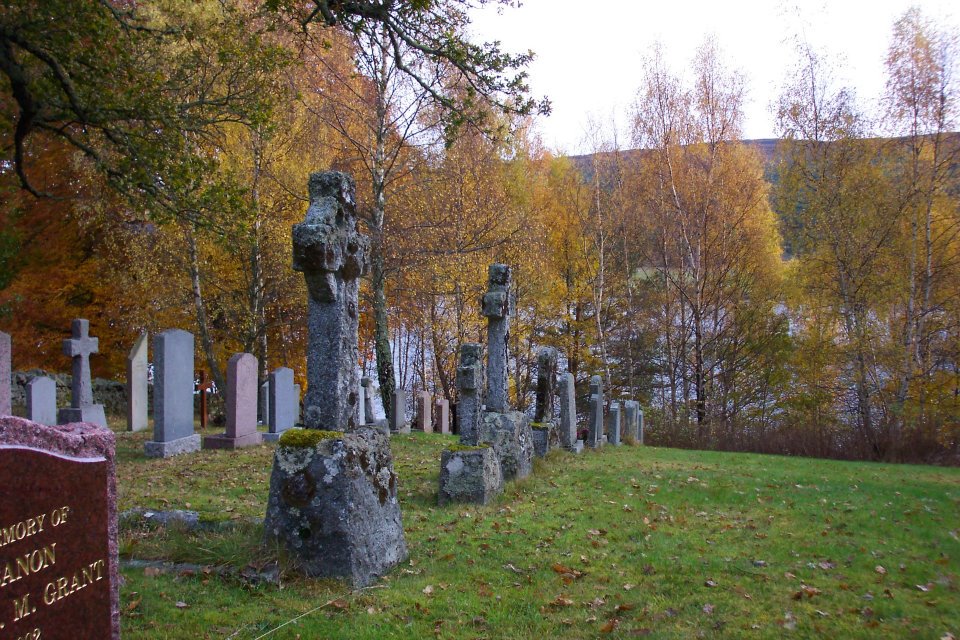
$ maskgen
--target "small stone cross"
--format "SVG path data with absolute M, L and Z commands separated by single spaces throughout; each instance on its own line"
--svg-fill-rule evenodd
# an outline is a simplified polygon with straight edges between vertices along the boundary
M 72 407 L 77 408 L 85 407 L 93 404 L 89 356 L 98 352 L 98 338 L 88 336 L 89 328 L 89 321 L 85 319 L 73 319 L 72 324 L 72 338 L 63 341 L 63 353 L 73 359 L 72 366 L 73 379 L 72 384 Z

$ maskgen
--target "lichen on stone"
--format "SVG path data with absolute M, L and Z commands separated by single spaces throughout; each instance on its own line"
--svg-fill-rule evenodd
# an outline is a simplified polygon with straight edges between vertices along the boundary
M 285 431 L 281 436 L 279 440 L 279 445 L 284 447 L 297 448 L 313 448 L 323 440 L 332 439 L 339 439 L 343 437 L 344 432 L 310 429 L 291 428 Z

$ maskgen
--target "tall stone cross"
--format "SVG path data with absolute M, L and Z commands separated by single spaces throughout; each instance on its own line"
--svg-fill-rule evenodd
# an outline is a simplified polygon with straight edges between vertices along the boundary
M 509 334 L 509 319 L 513 312 L 510 294 L 511 270 L 508 265 L 495 263 L 489 266 L 488 276 L 489 290 L 483 297 L 482 312 L 488 319 L 487 344 L 488 349 L 486 406 L 488 411 L 499 412 L 508 412 L 508 354 L 507 349 Z
M 94 405 L 93 400 L 91 375 L 89 359 L 90 355 L 98 352 L 98 338 L 89 337 L 89 321 L 85 319 L 73 319 L 72 324 L 72 337 L 63 341 L 63 353 L 72 358 L 72 398 L 71 407 L 60 410 L 58 417 L 59 423 L 82 422 L 91 422 L 106 427 L 105 415 L 102 405 Z
M 310 203 L 304 221 L 293 226 L 293 269 L 304 274 L 308 290 L 307 391 L 304 402 L 304 423 L 307 428 L 343 431 L 357 427 L 358 384 L 358 305 L 359 277 L 366 273 L 369 261 L 369 239 L 358 232 L 355 205 L 355 183 L 348 174 L 337 172 L 312 173 L 309 179 Z

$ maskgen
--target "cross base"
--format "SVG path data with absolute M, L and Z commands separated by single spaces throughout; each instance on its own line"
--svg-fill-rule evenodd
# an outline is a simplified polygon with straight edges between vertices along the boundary
M 144 449 L 146 457 L 151 458 L 167 458 L 182 454 L 195 452 L 201 450 L 201 438 L 199 434 L 194 434 L 189 436 L 165 442 L 149 441 L 144 444 Z
M 230 450 L 252 446 L 256 446 L 262 444 L 264 435 L 259 432 L 255 432 L 236 437 L 229 436 L 225 433 L 219 435 L 203 437 L 202 449 L 226 449 Z

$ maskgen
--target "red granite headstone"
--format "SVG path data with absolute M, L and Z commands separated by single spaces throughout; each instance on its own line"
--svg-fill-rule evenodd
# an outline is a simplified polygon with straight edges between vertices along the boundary
M 114 456 L 115 440 L 112 431 L 86 422 L 48 427 L 16 417 L 0 417 L 0 551 L 0 638 L 91 640 L 119 638 L 119 610 L 116 501 Z

